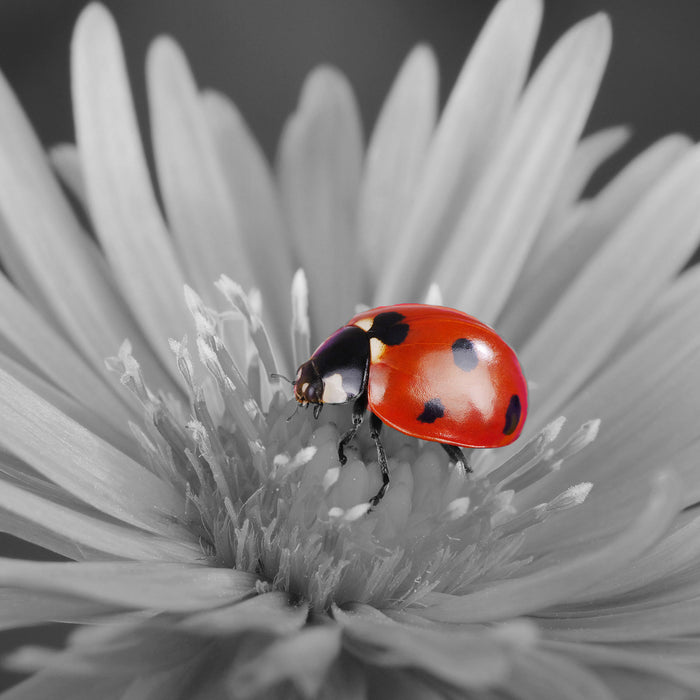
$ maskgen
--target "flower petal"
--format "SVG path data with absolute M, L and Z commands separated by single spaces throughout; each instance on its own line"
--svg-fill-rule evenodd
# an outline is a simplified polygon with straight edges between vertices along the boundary
M 307 627 L 302 631 L 287 638 L 274 642 L 264 649 L 252 660 L 235 668 L 230 678 L 230 685 L 236 689 L 236 695 L 240 697 L 260 697 L 261 693 L 283 681 L 291 681 L 303 697 L 310 698 L 316 697 L 330 666 L 339 654 L 341 646 L 341 629 L 333 624 L 315 627 Z
M 602 163 L 625 144 L 630 139 L 631 131 L 628 127 L 611 127 L 597 132 L 582 139 L 576 147 L 571 156 L 553 199 L 547 216 L 529 253 L 524 268 L 534 265 L 562 240 L 562 232 L 566 230 L 565 223 L 576 203 L 593 174 Z
M 483 588 L 464 595 L 437 597 L 436 603 L 414 613 L 433 620 L 448 622 L 467 622 L 492 621 L 535 611 L 540 608 L 553 605 L 586 588 L 635 558 L 661 537 L 678 511 L 680 494 L 678 481 L 669 473 L 659 473 L 653 480 L 648 502 L 642 511 L 622 532 L 605 543 L 582 552 L 578 551 L 567 557 L 560 557 L 551 565 L 535 564 L 541 568 L 533 573 L 516 575 L 507 580 L 486 582 Z
M 303 87 L 298 109 L 286 125 L 281 139 L 278 160 L 279 183 L 283 207 L 290 226 L 296 256 L 295 263 L 304 267 L 315 303 L 312 309 L 312 334 L 324 334 L 338 326 L 338 318 L 349 318 L 360 295 L 360 276 L 356 236 L 356 217 L 362 157 L 362 142 L 360 121 L 352 91 L 344 77 L 332 68 L 318 68 L 309 75 Z
M 632 211 L 566 291 L 520 353 L 520 358 L 527 376 L 538 385 L 537 400 L 529 418 L 533 427 L 557 409 L 606 357 L 637 316 L 687 260 L 696 245 L 700 228 L 700 191 L 697 184 L 700 179 L 700 147 L 695 147 L 675 166 Z
M 136 415 L 129 411 L 123 401 L 125 392 L 115 393 L 104 381 L 104 375 L 100 376 L 80 357 L 69 343 L 55 331 L 5 277 L 0 272 L 0 344 L 8 354 L 14 357 L 29 369 L 43 375 L 84 406 L 118 430 L 125 427 L 129 419 L 133 419 Z
M 603 643 L 642 641 L 649 639 L 658 639 L 678 635 L 700 635 L 700 598 L 693 599 L 655 606 L 642 605 L 628 609 L 624 606 L 601 609 L 593 607 L 586 613 L 574 614 L 564 608 L 552 613 L 552 617 L 538 616 L 538 623 L 550 639 Z
M 45 624 L 49 622 L 59 622 L 76 624 L 87 622 L 106 617 L 117 610 L 114 605 L 102 602 L 89 601 L 82 598 L 67 595 L 13 588 L 0 588 L 0 630 L 6 630 Z
M 102 700 L 122 700 L 128 681 L 123 678 L 89 676 L 89 683 L 84 675 L 51 669 L 35 675 L 4 692 L 4 700 L 54 700 L 58 698 L 71 698 L 71 700 L 93 700 L 98 697 Z
M 618 700 L 616 696 L 600 679 L 595 673 L 572 661 L 564 655 L 548 652 L 532 650 L 516 658 L 513 673 L 505 686 L 518 700 L 540 700 L 544 698 L 555 698 L 559 700 Z
M 224 606 L 254 594 L 257 576 L 247 572 L 189 564 L 153 562 L 39 562 L 2 558 L 0 562 L 0 585 L 84 598 L 90 601 L 114 604 L 128 608 L 148 608 L 159 611 L 188 612 Z
M 544 640 L 543 646 L 547 649 L 574 659 L 590 667 L 597 669 L 608 667 L 630 671 L 634 674 L 661 676 L 700 695 L 700 671 L 687 665 L 682 665 L 682 659 L 678 656 L 672 640 L 664 639 L 656 651 L 646 651 L 643 645 L 601 644 L 593 644 L 561 641 L 557 640 Z M 691 661 L 696 662 L 698 657 L 696 655 Z
M 134 459 L 139 459 L 141 454 L 132 437 L 121 430 L 114 428 L 113 425 L 92 409 L 75 400 L 35 373 L 19 364 L 0 352 L 0 369 L 13 377 L 33 392 L 94 434 L 110 443 L 120 451 Z
M 187 277 L 209 301 L 213 298 L 213 284 L 222 274 L 226 274 L 248 289 L 254 281 L 245 253 L 240 222 L 227 188 L 220 161 L 215 151 L 216 144 L 207 123 L 198 92 L 183 53 L 177 44 L 169 38 L 161 37 L 152 44 L 147 58 L 147 79 L 154 149 L 158 179 L 170 226 L 174 234 Z
M 197 543 L 188 544 L 151 535 L 135 529 L 103 520 L 73 507 L 64 505 L 3 480 L 0 485 L 0 524 L 6 523 L 11 513 L 19 520 L 17 529 L 10 529 L 5 525 L 2 529 L 20 538 L 29 540 L 43 547 L 65 555 L 70 554 L 62 546 L 63 542 L 77 554 L 74 558 L 95 558 L 95 552 L 122 558 L 143 561 L 170 561 L 193 562 L 201 560 L 202 550 Z M 27 536 L 27 524 L 40 532 L 38 537 Z
M 482 171 L 493 155 L 511 119 L 514 106 L 525 81 L 540 22 L 542 7 L 538 0 L 506 0 L 498 3 L 481 32 L 453 89 L 436 130 L 416 193 L 416 197 L 402 223 L 401 243 L 394 252 L 394 260 L 381 277 L 377 292 L 378 303 L 386 304 L 420 299 L 433 278 L 444 284 L 440 277 L 427 278 L 447 240 Z M 484 233 L 479 231 L 478 242 Z
M 291 242 L 283 220 L 272 174 L 264 155 L 234 104 L 225 96 L 208 90 L 202 97 L 204 112 L 216 146 L 216 153 L 220 160 L 223 175 L 242 231 L 246 232 L 242 240 L 251 269 L 251 276 L 260 289 L 264 302 L 263 317 L 278 344 L 287 354 L 289 350 L 289 338 L 281 333 L 280 329 L 288 330 L 290 308 L 289 293 L 292 277 Z
M 74 144 L 64 143 L 51 147 L 49 151 L 49 158 L 61 181 L 78 202 L 87 216 L 89 210 L 84 172 L 77 148 Z
M 103 6 L 95 3 L 88 6 L 77 22 L 72 45 L 72 87 L 77 139 L 92 222 L 120 289 L 154 350 L 166 367 L 174 367 L 167 342 L 170 337 L 180 338 L 193 324 L 181 301 L 185 281 L 156 202 L 141 144 L 117 28 L 112 17 Z
M 686 137 L 670 136 L 659 141 L 633 160 L 585 209 L 571 231 L 565 235 L 537 260 L 529 262 L 511 293 L 511 303 L 507 303 L 499 319 L 498 326 L 515 346 L 521 345 L 534 333 L 555 304 L 581 271 L 637 204 L 645 198 L 652 188 L 690 148 L 691 142 Z
M 587 452 L 565 461 L 560 471 L 549 478 L 544 491 L 534 492 L 531 497 L 541 500 L 569 485 L 574 478 L 605 484 L 606 491 L 617 485 L 624 489 L 628 481 L 638 479 L 641 471 L 650 472 L 665 464 L 670 464 L 677 470 L 683 481 L 683 504 L 692 505 L 700 496 L 700 473 L 697 468 L 698 431 L 697 426 L 697 386 L 700 381 L 700 328 L 696 322 L 700 311 L 700 293 L 688 295 L 665 315 L 638 335 L 635 342 L 625 349 L 619 348 L 615 351 L 615 360 L 595 376 L 581 393 L 565 407 L 565 413 L 574 425 L 595 416 L 601 420 L 601 431 Z M 578 519 L 573 512 L 561 528 L 565 531 Z
M 186 542 L 192 541 L 192 534 L 175 522 L 183 516 L 184 499 L 167 484 L 138 464 L 70 419 L 27 389 L 8 374 L 0 370 L 0 413 L 3 417 L 3 430 L 0 434 L 0 444 L 66 490 L 98 509 L 124 522 Z
M 0 209 L 8 228 L 9 240 L 0 234 L 0 246 L 3 257 L 7 254 L 13 275 L 16 263 L 20 273 L 19 284 L 29 280 L 29 297 L 39 297 L 39 306 L 65 333 L 98 372 L 104 371 L 104 358 L 110 356 L 126 337 L 130 338 L 147 374 L 164 389 L 176 391 L 172 381 L 155 360 L 115 289 L 108 270 L 98 249 L 81 228 L 47 165 L 46 158 L 38 141 L 4 79 L 0 77 L 0 122 L 4 125 L 0 137 Z
M 333 615 L 342 627 L 345 639 L 344 646 L 350 653 L 371 665 L 417 669 L 463 690 L 481 688 L 501 681 L 507 676 L 510 666 L 508 645 L 499 644 L 481 629 L 470 631 L 458 631 L 454 628 L 429 628 L 398 623 L 371 607 L 358 605 L 349 610 L 334 609 Z
M 217 608 L 211 611 L 200 612 L 185 618 L 179 628 L 185 631 L 203 635 L 207 637 L 216 636 L 229 636 L 258 631 L 270 632 L 279 635 L 291 634 L 304 627 L 308 614 L 308 605 L 304 604 L 292 605 L 287 594 L 278 591 L 274 591 L 256 596 L 230 606 Z
M 601 80 L 611 41 L 609 21 L 604 15 L 597 15 L 576 26 L 560 39 L 536 71 L 523 96 L 509 131 L 485 172 L 483 178 L 456 226 L 451 242 L 445 248 L 435 275 L 441 282 L 447 300 L 459 308 L 466 308 L 488 324 L 496 318 L 518 276 L 531 246 L 543 222 L 566 165 L 579 137 Z
M 365 263 L 372 272 L 372 278 L 378 279 L 388 255 L 394 256 L 393 246 L 401 242 L 405 213 L 416 194 L 417 184 L 422 173 L 427 149 L 435 126 L 437 106 L 438 78 L 435 54 L 426 46 L 419 46 L 411 52 L 401 69 L 378 117 L 367 150 L 360 195 L 358 226 L 362 248 L 366 255 Z

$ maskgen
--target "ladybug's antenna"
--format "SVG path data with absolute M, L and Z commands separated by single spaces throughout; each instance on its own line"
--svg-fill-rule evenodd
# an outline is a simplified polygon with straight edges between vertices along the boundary
M 287 417 L 286 422 L 290 422 L 293 419 L 300 407 L 300 404 L 297 403 L 294 411 Z
M 275 379 L 281 379 L 293 385 L 294 383 L 293 381 L 284 375 L 277 373 L 270 373 L 270 378 Z
M 313 412 L 314 419 L 318 419 L 319 416 L 323 407 L 323 403 L 319 403 L 314 405 Z

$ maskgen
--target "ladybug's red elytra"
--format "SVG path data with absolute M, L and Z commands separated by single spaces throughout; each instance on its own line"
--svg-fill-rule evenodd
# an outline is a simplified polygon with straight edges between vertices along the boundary
M 370 413 L 370 434 L 376 445 L 384 485 L 369 502 L 373 507 L 382 499 L 389 483 L 387 461 L 379 435 L 383 422 L 409 436 L 440 443 L 452 460 L 471 472 L 461 447 L 490 448 L 510 444 L 520 435 L 527 415 L 527 385 L 515 353 L 493 329 L 473 317 L 452 308 L 420 304 L 400 304 L 372 309 L 358 314 L 321 344 L 308 361 L 299 366 L 294 383 L 295 398 L 302 405 L 314 404 L 316 417 L 323 404 L 341 404 L 354 400 L 353 425 L 339 440 L 338 453 L 341 464 L 345 464 L 344 448 L 355 435 L 369 407 Z

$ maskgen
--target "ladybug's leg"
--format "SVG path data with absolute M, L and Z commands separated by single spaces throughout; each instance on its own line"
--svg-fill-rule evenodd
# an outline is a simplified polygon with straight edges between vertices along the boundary
M 460 447 L 450 444 L 440 443 L 441 445 L 448 455 L 449 459 L 457 465 L 462 467 L 466 473 L 470 473 L 473 471 L 463 451 Z
M 378 461 L 383 481 L 382 486 L 378 492 L 369 502 L 372 507 L 375 507 L 383 497 L 389 484 L 389 475 L 387 461 L 384 449 L 380 439 L 380 432 L 383 425 L 381 421 L 375 414 L 370 413 L 370 436 L 374 441 L 377 449 Z
M 353 425 L 341 438 L 338 444 L 338 456 L 341 465 L 345 465 L 347 461 L 344 451 L 345 446 L 353 439 L 363 421 L 367 406 L 367 395 L 365 391 L 358 397 L 353 406 L 352 415 Z

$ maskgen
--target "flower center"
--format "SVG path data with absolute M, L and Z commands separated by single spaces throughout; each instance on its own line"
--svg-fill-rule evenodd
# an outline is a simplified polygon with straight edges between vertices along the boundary
M 554 471 L 565 458 L 595 438 L 597 424 L 586 425 L 560 449 L 553 446 L 564 420 L 555 421 L 512 457 L 487 473 L 468 474 L 451 463 L 437 444 L 418 441 L 388 429 L 383 433 L 391 482 L 384 499 L 372 510 L 367 503 L 382 484 L 373 443 L 362 429 L 347 451 L 348 463 L 340 468 L 337 451 L 339 432 L 350 421 L 350 407 L 327 407 L 318 421 L 310 411 L 295 410 L 296 404 L 259 369 L 261 361 L 252 332 L 240 348 L 227 348 L 219 316 L 206 309 L 195 294 L 188 291 L 188 302 L 196 320 L 198 356 L 207 373 L 195 370 L 186 343 L 170 341 L 178 366 L 192 395 L 189 407 L 149 391 L 127 343 L 110 363 L 143 404 L 147 417 L 144 431 L 135 429 L 149 466 L 180 489 L 187 504 L 187 526 L 197 533 L 207 556 L 215 565 L 254 572 L 260 576 L 260 589 L 279 589 L 307 601 L 317 610 L 352 602 L 399 608 L 415 603 L 429 592 L 463 593 L 472 585 L 509 576 L 528 561 L 517 558 L 526 529 L 557 512 L 583 502 L 592 485 L 574 486 L 550 501 L 518 512 L 514 496 Z M 246 359 L 245 375 L 238 369 L 241 356 Z

